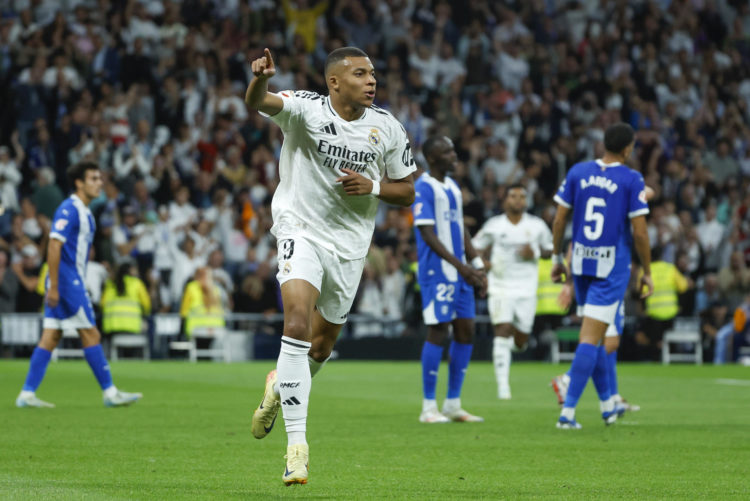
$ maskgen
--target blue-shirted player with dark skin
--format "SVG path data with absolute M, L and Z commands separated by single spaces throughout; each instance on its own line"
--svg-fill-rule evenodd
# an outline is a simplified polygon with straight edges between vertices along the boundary
M 31 357 L 29 369 L 25 383 L 16 401 L 17 407 L 55 407 L 50 403 L 40 400 L 35 394 L 43 379 L 53 351 L 61 339 L 63 330 L 76 330 L 80 337 L 85 357 L 103 391 L 103 401 L 105 406 L 122 406 L 131 404 L 142 397 L 142 393 L 129 393 L 118 390 L 113 383 L 109 367 L 101 345 L 101 336 L 97 328 L 91 303 L 84 281 L 86 266 L 95 231 L 95 222 L 88 205 L 100 194 L 102 185 L 101 171 L 96 163 L 83 162 L 70 167 L 67 172 L 70 184 L 76 191 L 60 205 L 54 215 L 49 241 L 47 259 L 49 270 L 45 288 L 46 292 L 42 336 Z
M 569 215 L 573 212 L 573 228 L 571 268 L 579 313 L 583 318 L 578 345 L 570 372 L 570 382 L 557 427 L 564 429 L 577 429 L 582 427 L 575 419 L 575 408 L 589 378 L 593 376 L 602 404 L 602 416 L 606 423 L 610 423 L 615 412 L 613 399 L 609 398 L 607 354 L 603 345 L 605 334 L 610 324 L 615 323 L 615 318 L 629 281 L 631 261 L 630 247 L 633 242 L 644 272 L 640 285 L 645 298 L 654 291 L 650 270 L 650 248 L 645 216 L 648 212 L 645 186 L 642 175 L 624 165 L 634 149 L 634 130 L 624 122 L 607 127 L 604 139 L 605 153 L 602 159 L 574 164 L 555 196 L 558 207 L 553 224 L 554 265 L 551 274 L 552 280 L 559 282 L 567 272 L 564 262 L 562 246 L 565 229 Z
M 422 296 L 423 320 L 429 329 L 422 353 L 423 391 L 424 396 L 420 422 L 426 423 L 467 422 L 483 422 L 482 418 L 469 413 L 461 407 L 460 396 L 462 386 L 473 348 L 475 307 L 474 286 L 486 291 L 486 278 L 483 261 L 474 249 L 463 222 L 461 189 L 449 175 L 455 169 L 457 158 L 453 143 L 449 138 L 436 136 L 428 139 L 423 146 L 423 152 L 429 166 L 429 173 L 424 173 L 415 184 L 416 197 L 412 208 L 416 233 L 418 257 L 418 279 Z M 443 354 L 443 343 L 453 326 L 453 339 L 449 349 L 450 360 L 447 397 L 440 413 L 435 399 L 438 370 Z M 472 265 L 466 264 L 467 255 L 472 261 Z

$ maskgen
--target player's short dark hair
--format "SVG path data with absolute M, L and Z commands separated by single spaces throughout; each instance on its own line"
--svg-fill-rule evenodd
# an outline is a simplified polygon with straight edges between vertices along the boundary
M 75 191 L 75 180 L 85 181 L 86 172 L 92 170 L 99 170 L 99 165 L 96 163 L 88 161 L 84 161 L 78 163 L 71 166 L 67 169 L 67 176 L 69 183 L 70 187 Z
M 444 139 L 444 136 L 440 135 L 432 135 L 424 142 L 422 146 L 422 150 L 424 157 L 428 159 L 432 158 L 434 149 L 435 149 L 436 145 Z
M 523 189 L 524 191 L 528 191 L 526 187 L 526 186 L 519 182 L 515 182 L 507 187 L 506 192 L 507 193 L 514 189 Z
M 331 67 L 341 61 L 349 57 L 369 57 L 364 51 L 356 47 L 349 46 L 347 47 L 341 47 L 334 50 L 328 54 L 325 64 L 325 74 L 327 75 Z
M 606 130 L 604 136 L 604 145 L 606 150 L 612 153 L 619 154 L 629 145 L 633 142 L 635 133 L 633 129 L 629 124 L 622 122 L 609 126 Z

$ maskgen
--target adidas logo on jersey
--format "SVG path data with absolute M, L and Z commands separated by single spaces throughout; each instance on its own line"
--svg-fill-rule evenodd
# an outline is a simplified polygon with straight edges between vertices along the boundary
M 333 122 L 331 122 L 331 123 L 321 128 L 320 131 L 328 134 L 336 136 L 337 132 L 334 126 Z

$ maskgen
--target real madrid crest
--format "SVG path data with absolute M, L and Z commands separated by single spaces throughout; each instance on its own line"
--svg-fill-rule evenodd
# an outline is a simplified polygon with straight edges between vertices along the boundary
M 378 145 L 380 141 L 379 133 L 377 129 L 373 128 L 370 132 L 368 136 L 370 143 L 374 145 Z

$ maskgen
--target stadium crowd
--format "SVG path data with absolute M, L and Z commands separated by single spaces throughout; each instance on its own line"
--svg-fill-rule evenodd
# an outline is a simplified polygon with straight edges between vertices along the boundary
M 578 161 L 600 155 L 604 128 L 622 119 L 637 129 L 637 146 L 631 164 L 656 192 L 648 227 L 655 256 L 680 270 L 679 316 L 699 316 L 708 347 L 750 291 L 750 7 L 745 0 L 576 1 L 406 0 L 11 0 L 0 3 L 0 198 L 0 312 L 37 311 L 43 299 L 36 291 L 52 214 L 69 189 L 66 167 L 85 158 L 99 163 L 106 181 L 102 196 L 90 205 L 98 225 L 90 284 L 93 301 L 98 302 L 105 279 L 125 257 L 134 260 L 150 294 L 154 311 L 178 311 L 186 284 L 199 268 L 211 267 L 225 310 L 244 312 L 280 311 L 269 203 L 276 187 L 281 133 L 271 122 L 246 108 L 242 97 L 252 74 L 248 63 L 270 47 L 278 66 L 271 90 L 305 89 L 326 93 L 322 69 L 328 51 L 351 44 L 367 51 L 378 73 L 377 105 L 392 112 L 407 129 L 418 165 L 425 166 L 419 148 L 429 135 L 439 133 L 454 139 L 461 164 L 455 176 L 463 189 L 467 226 L 473 234 L 487 218 L 500 212 L 506 186 L 519 181 L 527 187 L 530 211 L 550 222 L 555 210 L 552 198 L 567 169 Z M 382 206 L 355 311 L 402 322 L 394 334 L 413 332 L 421 319 L 413 278 L 415 253 L 410 211 Z M 645 319 L 629 330 L 638 356 L 651 357 L 649 323 L 641 302 L 629 297 L 627 315 Z M 354 335 L 381 334 L 380 327 L 363 325 Z

